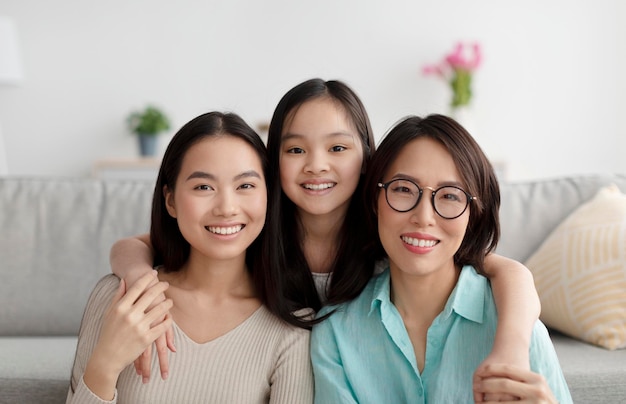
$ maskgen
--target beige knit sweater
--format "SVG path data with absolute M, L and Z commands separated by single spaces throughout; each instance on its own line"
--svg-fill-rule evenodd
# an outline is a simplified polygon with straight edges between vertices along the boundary
M 158 362 L 154 354 L 152 358 L 151 378 L 149 383 L 144 385 L 131 364 L 121 373 L 117 385 L 116 398 L 109 402 L 125 403 L 288 403 L 313 403 L 313 380 L 309 354 L 310 332 L 287 325 L 262 306 L 245 321 L 223 336 L 204 344 L 194 343 L 175 323 L 173 327 L 177 352 L 169 355 L 169 378 L 161 381 Z M 98 398 L 85 385 L 82 378 L 87 362 L 97 341 L 103 315 L 119 285 L 119 279 L 113 275 L 108 275 L 101 279 L 90 296 L 82 321 L 76 355 L 67 399 L 67 403 L 109 403 Z

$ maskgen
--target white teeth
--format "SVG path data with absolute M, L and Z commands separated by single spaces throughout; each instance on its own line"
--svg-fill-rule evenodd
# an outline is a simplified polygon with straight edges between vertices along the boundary
M 413 246 L 422 247 L 431 247 L 438 243 L 437 242 L 436 240 L 426 240 L 403 236 L 402 239 L 404 242 Z
M 211 232 L 216 234 L 227 235 L 233 234 L 239 232 L 243 227 L 243 225 L 236 225 L 238 226 L 226 227 L 222 227 L 208 226 L 207 229 Z
M 334 184 L 332 183 L 325 183 L 323 184 L 304 184 L 303 187 L 307 189 L 314 190 L 322 190 L 334 187 Z

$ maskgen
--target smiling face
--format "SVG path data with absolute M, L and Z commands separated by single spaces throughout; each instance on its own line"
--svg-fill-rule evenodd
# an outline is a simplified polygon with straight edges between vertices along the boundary
M 408 212 L 397 212 L 388 205 L 385 198 L 385 192 L 381 189 L 377 197 L 378 229 L 381 242 L 389 257 L 391 273 L 398 272 L 410 275 L 427 276 L 441 271 L 454 269 L 454 255 L 461 245 L 468 225 L 471 206 L 459 217 L 451 220 L 443 218 L 436 213 L 431 202 L 432 191 L 425 189 L 418 205 Z M 383 183 L 398 178 L 410 179 L 422 188 L 429 187 L 436 189 L 445 185 L 453 185 L 465 189 L 451 155 L 442 144 L 428 137 L 420 137 L 408 143 L 389 166 L 383 177 Z
M 300 214 L 319 215 L 334 214 L 344 216 L 351 198 L 357 187 L 363 164 L 363 147 L 359 136 L 342 106 L 326 96 L 305 102 L 288 115 L 283 128 L 280 157 L 280 177 L 282 189 L 287 196 L 297 207 Z
M 164 189 L 168 213 L 177 220 L 178 226 L 183 236 L 191 246 L 191 258 L 198 253 L 210 259 L 222 260 L 233 259 L 245 259 L 246 250 L 259 235 L 264 225 L 267 205 L 267 196 L 266 185 L 260 160 L 254 149 L 244 140 L 227 134 L 207 137 L 199 141 L 189 148 L 184 157 L 174 190 Z

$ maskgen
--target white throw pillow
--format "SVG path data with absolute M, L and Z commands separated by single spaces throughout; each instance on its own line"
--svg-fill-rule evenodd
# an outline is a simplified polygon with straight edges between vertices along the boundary
M 579 207 L 559 225 L 528 260 L 525 265 L 532 271 L 542 306 L 541 319 L 547 326 L 574 337 L 611 350 L 626 347 L 626 195 L 622 194 L 616 186 L 609 186 L 600 190 L 594 198 Z

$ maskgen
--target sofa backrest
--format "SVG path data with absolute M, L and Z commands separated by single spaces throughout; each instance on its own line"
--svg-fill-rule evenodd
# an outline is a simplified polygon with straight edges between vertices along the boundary
M 607 175 L 584 175 L 524 182 L 508 183 L 501 184 L 501 207 L 500 211 L 501 227 L 501 237 L 496 252 L 502 255 L 518 260 L 522 263 L 534 253 L 548 236 L 565 218 L 582 204 L 592 198 L 600 188 L 613 184 L 617 185 L 622 192 L 626 192 L 626 175 Z
M 88 296 L 99 278 L 110 272 L 109 255 L 111 245 L 120 238 L 149 232 L 149 219 L 154 183 L 150 181 L 41 178 L 0 178 L 0 318 L 0 336 L 19 335 L 76 335 Z M 501 224 L 502 236 L 496 252 L 523 262 L 533 253 L 556 226 L 582 203 L 593 197 L 599 188 L 614 183 L 626 193 L 626 175 L 596 175 L 502 184 Z
M 110 272 L 109 259 L 110 247 L 118 238 L 149 232 L 149 219 L 154 181 L 120 181 L 88 179 L 33 178 L 9 178 L 0 178 L 0 273 L 2 277 L 0 284 L 0 335 L 76 335 L 88 296 L 99 278 Z

